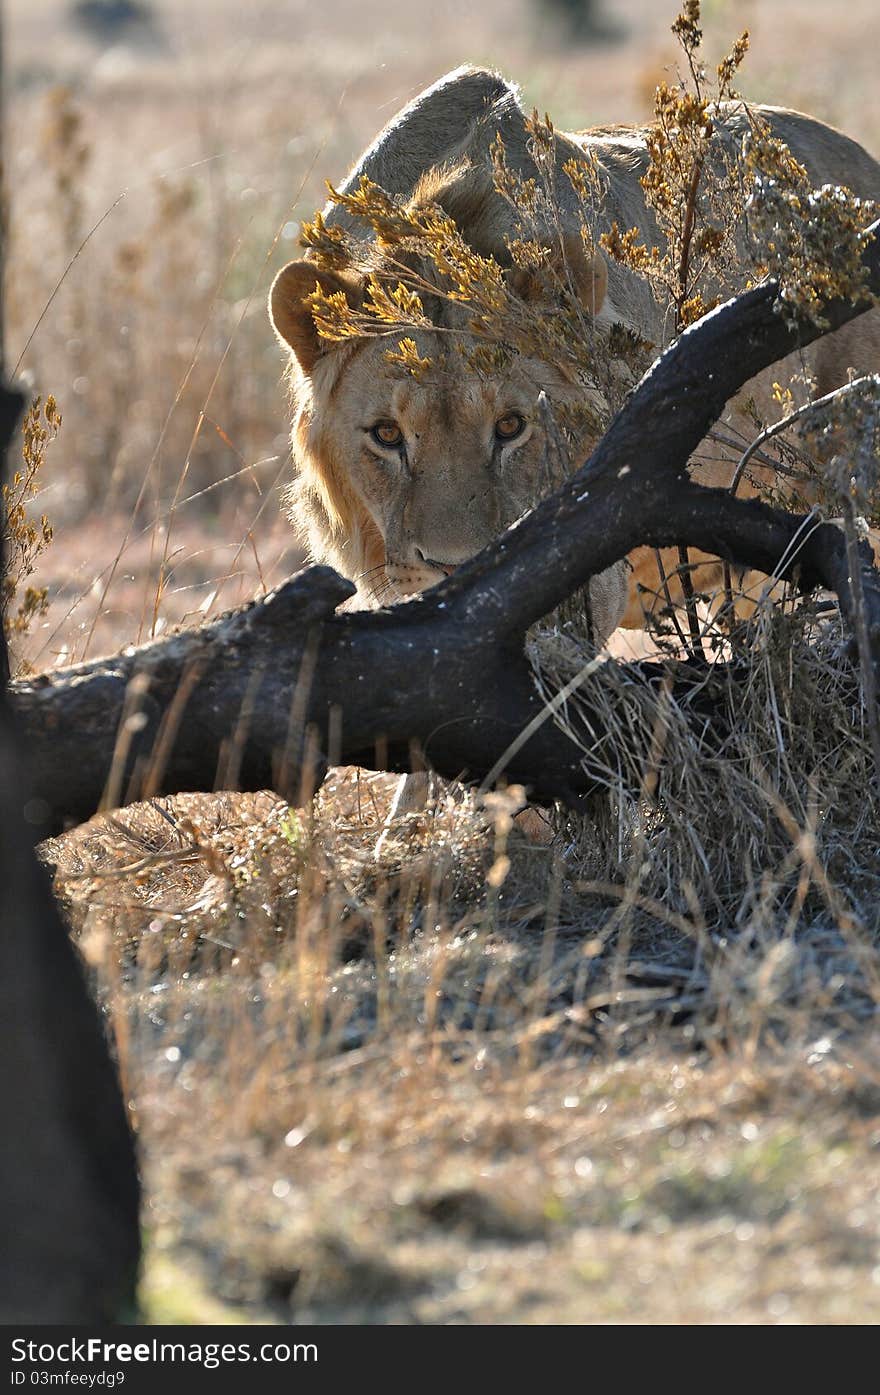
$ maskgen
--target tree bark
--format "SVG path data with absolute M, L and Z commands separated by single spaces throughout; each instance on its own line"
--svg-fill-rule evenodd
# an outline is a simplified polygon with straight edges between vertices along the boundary
M 36 856 L 21 738 L 7 702 L 8 660 L 3 623 L 0 614 L 0 1115 L 4 1124 L 0 1158 L 0 1324 L 98 1324 L 133 1316 L 140 1251 L 138 1174 L 128 1118 L 97 1010 L 89 995 L 81 966 L 53 899 L 46 875 Z M 21 414 L 21 396 L 3 385 L 3 256 L 5 248 L 5 192 L 0 151 L 0 485 L 6 480 L 6 456 Z M 0 496 L 0 579 L 3 575 L 5 502 Z M 0 142 L 2 138 L 2 13 L 0 9 Z
M 579 802 L 594 786 L 589 760 L 543 714 L 522 645 L 527 629 L 595 575 L 640 545 L 693 547 L 769 574 L 796 579 L 804 589 L 823 585 L 837 594 L 844 617 L 852 623 L 855 603 L 843 532 L 690 481 L 685 464 L 733 395 L 763 368 L 825 332 L 806 322 L 793 326 L 777 312 L 777 289 L 771 284 L 747 292 L 693 325 L 650 370 L 584 467 L 507 534 L 425 596 L 382 612 L 337 614 L 335 608 L 353 589 L 327 568 L 310 568 L 265 599 L 192 632 L 16 685 L 14 701 L 33 753 L 35 789 L 50 829 L 85 818 L 96 810 L 150 795 L 188 790 L 272 788 L 294 802 L 309 797 L 328 763 L 409 769 L 414 744 L 440 774 L 478 781 L 501 764 L 507 777 L 527 784 L 534 799 Z M 880 583 L 867 545 L 861 551 L 862 591 L 875 668 L 880 676 Z M 866 301 L 829 303 L 825 312 L 830 330 L 868 309 Z M 871 292 L 880 293 L 880 245 L 875 235 L 865 255 Z M 530 722 L 535 728 L 505 764 L 505 752 Z
M 139 1190 L 133 1144 L 127 1116 L 97 1010 L 89 996 L 81 966 L 53 900 L 46 875 L 35 854 L 26 764 L 21 755 L 21 734 L 9 711 L 4 683 L 0 682 L 0 1110 L 4 1131 L 0 1163 L 0 1323 L 102 1323 L 133 1315 L 139 1255 Z M 21 397 L 0 386 L 0 470 L 21 409 Z M 6 660 L 5 636 L 0 622 L 0 659 Z

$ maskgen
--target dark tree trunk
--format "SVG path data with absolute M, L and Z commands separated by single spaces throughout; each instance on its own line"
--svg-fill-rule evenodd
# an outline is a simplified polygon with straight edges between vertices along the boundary
M 27 773 L 20 730 L 9 711 L 4 686 L 0 686 L 0 1110 L 4 1122 L 0 1157 L 0 1323 L 103 1323 L 133 1312 L 139 1253 L 139 1191 L 133 1144 L 121 1094 L 97 1012 L 87 990 L 83 972 L 34 851 L 34 828 L 28 821 Z M 0 387 L 0 439 L 4 453 L 20 411 L 19 397 Z M 5 659 L 5 642 L 0 624 L 0 649 Z
M 0 1265 L 0 1324 L 101 1323 L 133 1314 L 139 1255 L 139 1189 L 133 1145 L 126 1112 L 97 1011 L 87 991 L 83 973 L 34 850 L 34 826 L 28 823 L 27 771 L 20 730 L 9 709 L 6 692 L 7 652 L 0 616 L 0 908 Z M 20 396 L 4 387 L 0 371 L 0 483 L 5 477 L 5 459 L 22 407 Z M 0 577 L 3 534 L 0 526 Z

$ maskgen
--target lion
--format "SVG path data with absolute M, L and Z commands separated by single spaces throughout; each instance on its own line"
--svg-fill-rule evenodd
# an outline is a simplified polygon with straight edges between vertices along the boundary
M 541 393 L 559 410 L 584 390 L 538 353 L 520 353 L 497 372 L 473 372 L 459 346 L 467 336 L 467 311 L 439 295 L 426 303 L 432 326 L 413 333 L 418 354 L 433 365 L 424 383 L 389 362 L 385 337 L 330 342 L 319 335 L 306 299 L 316 288 L 359 305 L 364 280 L 351 271 L 332 272 L 304 256 L 279 272 L 270 292 L 270 319 L 290 359 L 293 409 L 292 448 L 296 480 L 291 496 L 291 516 L 315 561 L 329 563 L 355 583 L 362 604 L 375 605 L 400 600 L 433 586 L 509 527 L 538 499 L 546 473 L 548 418 L 538 407 Z M 475 250 L 504 266 L 510 288 L 527 299 L 547 291 L 511 262 L 509 240 L 517 234 L 516 213 L 495 187 L 489 147 L 500 133 L 509 167 L 527 177 L 536 173 L 517 89 L 495 72 L 463 67 L 425 91 L 396 117 L 360 159 L 341 188 L 345 193 L 365 176 L 409 208 L 439 203 Z M 639 179 L 647 167 L 646 128 L 621 126 L 554 134 L 559 227 L 547 236 L 593 330 L 595 353 L 602 354 L 618 326 L 660 351 L 672 338 L 667 316 L 645 281 L 598 250 L 586 252 L 580 234 L 583 205 L 561 167 L 572 159 L 599 169 L 605 193 L 591 234 L 635 227 L 650 246 L 661 239 Z M 748 384 L 719 424 L 748 440 L 755 414 L 771 415 L 771 383 L 800 370 L 818 396 L 846 381 L 848 370 L 873 371 L 880 362 L 880 311 L 873 310 Z M 864 149 L 841 133 L 798 112 L 763 106 L 755 109 L 818 184 L 844 184 L 860 198 L 880 198 L 880 166 Z M 644 626 L 645 594 L 658 596 L 656 554 L 640 548 L 628 560 L 592 579 L 589 595 L 593 638 L 601 646 L 616 626 Z M 728 485 L 734 467 L 723 447 L 708 439 L 690 462 L 693 477 L 712 485 Z M 333 204 L 324 220 L 362 238 L 365 231 L 347 209 Z M 587 433 L 570 441 L 572 465 L 582 464 L 594 442 Z M 746 131 L 747 115 L 732 110 L 724 123 L 733 136 Z M 699 555 L 701 587 L 719 574 L 718 564 Z M 752 491 L 768 476 L 766 464 L 750 474 Z M 673 574 L 680 559 L 670 552 L 664 570 Z M 743 427 L 743 403 L 749 403 L 749 426 Z M 373 255 L 372 268 L 382 271 L 381 256 Z
M 355 580 L 363 603 L 380 604 L 407 598 L 437 583 L 511 525 L 538 501 L 536 483 L 546 476 L 545 441 L 536 407 L 542 391 L 557 406 L 584 393 L 550 362 L 522 353 L 502 374 L 469 372 L 460 348 L 467 337 L 468 309 L 442 298 L 421 297 L 435 328 L 417 336 L 418 348 L 431 365 L 424 379 L 388 366 L 386 337 L 354 339 L 328 353 L 309 316 L 300 315 L 301 299 L 319 282 L 329 295 L 345 286 L 350 303 L 357 304 L 361 292 L 356 279 L 322 273 L 307 261 L 288 267 L 272 296 L 274 326 L 293 350 L 295 418 L 293 440 L 299 479 L 291 494 L 293 518 L 305 535 L 311 555 Z M 624 614 L 627 590 L 626 569 L 619 564 L 593 579 L 589 591 L 596 643 L 602 644 Z M 600 301 L 604 287 L 583 285 L 583 293 Z M 444 193 L 432 182 L 429 194 L 416 193 L 434 203 Z M 584 280 L 592 283 L 593 270 L 583 263 Z

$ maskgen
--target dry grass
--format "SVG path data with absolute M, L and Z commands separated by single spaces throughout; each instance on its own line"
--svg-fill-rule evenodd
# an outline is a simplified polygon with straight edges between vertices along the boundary
M 64 839 L 57 881 L 104 987 L 145 1152 L 151 1268 L 169 1254 L 241 1315 L 316 1321 L 871 1321 L 880 1307 L 876 1153 L 880 1084 L 874 1039 L 841 1004 L 854 982 L 822 994 L 815 977 L 790 972 L 802 938 L 816 973 L 829 966 L 816 925 L 793 938 L 746 925 L 698 947 L 680 928 L 635 906 L 630 926 L 566 879 L 564 850 L 509 837 L 510 872 L 500 891 L 490 884 L 499 848 L 473 807 L 446 802 L 430 830 L 409 831 L 405 856 L 378 869 L 370 851 L 387 798 L 387 779 L 350 776 L 324 792 L 311 827 L 294 823 L 267 799 L 178 799 Z M 858 972 L 838 954 L 841 976 Z
M 669 770 L 657 801 L 624 799 L 613 768 L 614 817 L 509 827 L 513 801 L 484 807 L 445 793 L 433 820 L 406 822 L 375 857 L 392 781 L 338 771 L 310 811 L 292 814 L 271 796 L 180 796 L 94 822 L 47 847 L 57 884 L 106 1004 L 145 1158 L 148 1311 L 167 1319 L 243 1315 L 335 1321 L 874 1321 L 880 1309 L 877 1008 L 877 812 L 859 695 L 836 634 L 760 613 L 748 642 L 754 658 L 747 688 L 726 696 L 730 745 L 723 754 L 696 750 L 693 719 L 619 679 L 609 710 L 641 749 L 661 741 Z M 217 0 L 161 6 L 165 52 L 95 51 L 60 27 L 60 0 L 10 5 L 13 232 L 9 340 L 13 362 L 81 241 L 125 187 L 129 191 L 80 252 L 23 357 L 41 390 L 57 395 L 64 419 L 40 505 L 57 527 L 38 576 L 53 601 L 45 627 L 32 630 L 28 657 L 39 664 L 109 648 L 245 598 L 296 565 L 273 489 L 287 458 L 279 360 L 265 321 L 264 290 L 321 192 L 410 93 L 464 59 L 497 63 L 562 125 L 642 117 L 670 49 L 666 9 L 635 0 L 616 7 L 630 29 L 625 45 L 579 52 L 543 36 L 531 10 L 491 4 L 450 27 L 435 7 L 325 5 L 315 14 L 271 3 L 245 13 Z M 810 110 L 880 148 L 880 104 L 869 44 L 873 0 L 854 0 L 844 15 L 783 0 L 772 7 L 741 6 L 754 35 L 746 92 Z M 541 651 L 544 682 L 567 676 L 572 659 L 552 644 Z
M 817 633 L 797 615 L 758 618 L 748 688 L 730 692 L 728 749 L 698 753 L 694 724 L 620 670 L 603 695 L 631 750 L 663 721 L 664 772 L 657 797 L 626 802 L 614 772 L 616 817 L 520 826 L 515 792 L 478 803 L 445 790 L 431 819 L 405 818 L 375 856 L 393 780 L 338 771 L 308 813 L 294 814 L 269 796 L 178 797 L 98 821 L 47 848 L 64 901 L 107 1002 L 145 1153 L 153 1260 L 181 1255 L 208 1288 L 242 1313 L 305 1321 L 872 1321 L 880 1308 L 876 1150 L 880 1091 L 873 1027 L 878 1001 L 876 799 L 856 680 L 835 633 Z M 542 680 L 566 675 L 557 635 L 539 644 Z
M 580 822 L 567 852 L 600 877 L 626 870 L 623 899 L 635 906 L 646 895 L 694 938 L 745 924 L 791 935 L 815 914 L 838 925 L 858 962 L 878 929 L 876 839 L 880 819 L 867 714 L 840 619 L 818 618 L 802 603 L 792 607 L 764 601 L 749 622 L 740 624 L 724 648 L 726 661 L 698 676 L 677 693 L 625 665 L 605 667 L 579 686 L 556 720 L 581 746 L 608 793 L 595 819 Z M 578 673 L 584 657 L 578 645 L 554 633 L 539 638 L 532 648 L 541 688 L 549 697 Z M 610 736 L 598 745 L 583 725 L 591 713 L 598 713 Z

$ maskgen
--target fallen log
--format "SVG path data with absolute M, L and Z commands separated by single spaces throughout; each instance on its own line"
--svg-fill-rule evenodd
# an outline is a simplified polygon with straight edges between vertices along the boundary
M 46 832 L 86 818 L 97 810 L 156 794 L 198 790 L 271 788 L 295 803 L 309 797 L 329 764 L 350 763 L 390 770 L 410 769 L 414 750 L 443 775 L 478 781 L 497 769 L 528 787 L 534 800 L 578 802 L 594 788 L 589 759 L 549 720 L 535 689 L 522 643 L 528 628 L 598 573 L 640 545 L 693 547 L 758 571 L 836 592 L 845 620 L 869 635 L 874 672 L 880 677 L 880 581 L 867 545 L 860 550 L 860 590 L 853 588 L 844 535 L 838 528 L 699 485 L 688 477 L 685 463 L 732 396 L 760 370 L 866 310 L 871 302 L 832 301 L 825 309 L 826 328 L 777 314 L 778 290 L 772 283 L 748 291 L 691 327 L 650 369 L 585 466 L 508 533 L 423 597 L 382 611 L 345 614 L 335 610 L 354 588 L 327 568 L 311 568 L 261 600 L 206 625 L 102 660 L 45 674 L 15 685 L 13 700 L 32 752 L 35 794 Z M 871 293 L 880 293 L 880 247 L 876 225 L 865 255 Z M 505 758 L 524 728 L 531 733 Z

